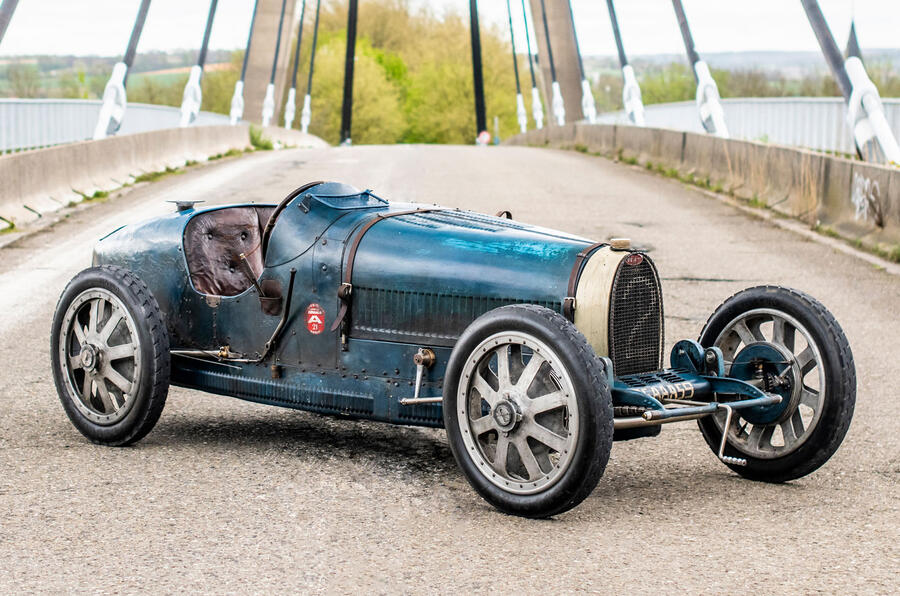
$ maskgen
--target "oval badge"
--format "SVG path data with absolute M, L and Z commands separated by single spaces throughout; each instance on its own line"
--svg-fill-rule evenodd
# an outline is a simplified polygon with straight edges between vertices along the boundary
M 306 311 L 306 323 L 308 331 L 313 334 L 319 334 L 323 332 L 325 327 L 325 311 L 317 302 L 309 305 Z
M 631 253 L 624 259 L 626 264 L 630 266 L 634 266 L 638 265 L 642 263 L 644 259 L 643 255 L 639 253 Z

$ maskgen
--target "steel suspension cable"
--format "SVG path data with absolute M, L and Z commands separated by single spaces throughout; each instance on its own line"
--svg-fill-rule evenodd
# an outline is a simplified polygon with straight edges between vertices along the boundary
M 142 0 L 132 31 L 127 49 L 123 59 L 123 62 L 127 68 L 122 84 L 127 87 L 127 81 L 128 75 L 135 58 L 138 44 L 145 24 L 150 5 L 150 0 Z
M 629 64 L 625 52 L 613 0 L 607 0 L 607 4 L 609 16 L 612 27 L 621 68 L 623 68 Z
M 262 125 L 267 127 L 270 123 L 275 109 L 275 81 L 283 27 L 287 0 L 282 0 L 279 22 L 276 37 L 276 44 L 270 74 L 269 82 L 267 86 L 262 108 Z
M 579 70 L 581 76 L 582 94 L 582 111 L 585 118 L 592 124 L 596 122 L 596 108 L 590 84 L 587 80 L 580 48 L 575 21 L 574 12 L 572 7 L 571 0 L 567 0 L 573 38 Z
M 202 102 L 201 80 L 206 59 L 208 46 L 217 6 L 219 0 L 211 0 L 203 38 L 196 63 L 192 68 L 183 93 L 183 99 L 181 107 L 181 118 L 180 127 L 190 126 L 197 118 Z
M 552 96 L 551 107 L 557 123 L 560 127 L 565 124 L 565 112 L 564 101 L 562 96 L 557 78 L 546 10 L 545 0 L 540 0 L 543 25 L 547 47 L 547 51 L 551 75 L 551 86 Z
M 725 138 L 730 137 L 724 119 L 724 112 L 720 100 L 719 91 L 706 63 L 699 56 L 695 48 L 694 43 L 681 0 L 672 0 L 673 5 L 685 47 L 686 53 L 697 83 L 696 103 L 702 125 L 708 133 Z
M 861 159 L 883 163 L 900 163 L 900 146 L 886 117 L 878 89 L 869 77 L 861 60 L 856 56 L 849 56 L 844 61 L 817 0 L 800 0 L 822 51 L 847 104 L 846 118 L 851 131 L 858 155 Z
M 319 23 L 321 0 L 317 0 L 313 34 L 306 92 L 304 100 L 304 104 L 301 113 L 301 128 L 302 132 L 307 133 L 311 118 L 311 91 L 313 78 Z
M 626 56 L 613 0 L 607 0 L 607 5 L 616 45 L 623 76 L 623 106 L 631 123 L 640 126 L 645 126 L 644 109 L 639 85 L 633 70 Z
M 248 64 L 259 2 L 259 0 L 255 0 L 251 18 L 247 41 L 242 63 L 241 71 L 239 80 L 236 82 L 230 108 L 230 120 L 232 125 L 236 125 L 242 117 L 243 113 L 244 103 L 242 94 L 246 72 Z
M 302 1 L 301 15 L 298 28 L 298 32 L 294 58 L 294 67 L 292 77 L 291 87 L 296 88 L 297 73 L 299 69 L 300 50 L 302 42 L 304 20 L 305 18 L 306 0 Z
M 517 94 L 521 95 L 521 88 L 519 74 L 515 40 L 511 10 L 510 4 L 510 0 L 507 0 L 508 19 L 511 39 L 511 43 L 513 62 L 515 79 Z
M 248 37 L 242 63 L 242 67 L 240 76 L 240 80 L 243 81 L 245 77 L 249 59 L 253 35 L 258 8 L 259 0 L 255 0 L 254 6 L 251 18 L 250 27 L 248 34 Z
M 341 144 L 351 144 L 353 90 L 356 38 L 358 14 L 358 0 L 349 0 L 347 32 L 347 40 L 345 54 L 344 86 L 342 107 Z
M 2 4 L 0 4 L 0 41 L 1 43 L 7 29 L 14 13 L 19 0 L 3 0 Z
M 211 0 L 211 2 L 201 47 L 196 64 L 202 69 L 205 65 L 210 37 L 215 15 L 217 8 L 218 0 Z
M 528 55 L 528 61 L 532 86 L 532 114 L 536 124 L 536 128 L 540 130 L 543 126 L 543 108 L 536 80 L 534 65 L 534 57 L 530 42 L 530 37 L 525 0 L 521 0 L 523 19 L 525 29 L 526 43 Z
M 294 58 L 294 64 L 291 82 L 291 86 L 285 108 L 284 120 L 286 129 L 291 129 L 294 118 L 296 109 L 296 83 L 302 42 L 304 22 L 305 18 L 306 0 L 303 0 L 302 5 L 295 51 Z
M 526 132 L 527 128 L 527 115 L 521 90 L 521 86 L 520 82 L 513 24 L 510 0 L 506 0 L 507 6 L 512 53 L 516 88 L 517 116 L 518 122 L 522 133 Z
M 470 16 L 470 30 L 473 71 L 473 86 L 474 92 L 477 138 L 487 127 L 482 64 L 482 56 L 480 34 L 480 30 L 477 0 L 470 0 L 469 6 Z
M 137 46 L 146 20 L 150 5 L 150 0 L 142 0 L 132 30 L 127 48 L 122 61 L 114 65 L 112 73 L 103 93 L 103 101 L 93 137 L 95 139 L 101 139 L 114 134 L 118 131 L 124 118 L 127 102 L 126 85 L 129 72 L 136 56 Z
M 550 40 L 550 36 L 547 15 L 546 11 L 545 0 L 540 0 L 541 4 L 542 19 L 547 45 L 549 63 L 551 74 L 551 80 L 555 85 L 557 82 L 557 78 L 553 54 L 552 45 Z

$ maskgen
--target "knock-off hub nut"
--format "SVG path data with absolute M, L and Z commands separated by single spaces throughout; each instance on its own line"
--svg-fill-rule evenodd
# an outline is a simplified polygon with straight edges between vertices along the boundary
M 88 372 L 92 372 L 98 368 L 100 357 L 100 353 L 98 349 L 89 343 L 82 346 L 80 355 L 82 367 Z
M 522 419 L 521 410 L 513 399 L 508 398 L 502 400 L 496 404 L 492 411 L 492 417 L 498 429 L 503 432 L 508 432 L 514 429 L 520 420 Z

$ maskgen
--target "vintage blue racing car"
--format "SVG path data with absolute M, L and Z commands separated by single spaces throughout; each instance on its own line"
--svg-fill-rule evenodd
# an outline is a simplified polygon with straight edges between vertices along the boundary
M 170 383 L 257 402 L 340 416 L 445 428 L 454 456 L 469 482 L 487 501 L 505 512 L 532 517 L 547 517 L 571 509 L 591 493 L 605 470 L 613 441 L 656 435 L 664 423 L 694 419 L 716 456 L 743 477 L 779 483 L 809 474 L 834 454 L 849 427 L 855 401 L 855 368 L 847 339 L 830 312 L 802 292 L 774 286 L 754 287 L 730 297 L 713 313 L 697 340 L 675 342 L 668 367 L 663 369 L 664 323 L 660 281 L 654 262 L 624 239 L 597 242 L 495 216 L 430 205 L 389 203 L 372 192 L 332 182 L 305 184 L 276 205 L 249 204 L 201 209 L 180 202 L 172 214 L 115 230 L 96 244 L 92 267 L 79 273 L 63 291 L 51 327 L 52 372 L 64 409 L 77 429 L 95 443 L 121 446 L 145 437 L 160 417 Z

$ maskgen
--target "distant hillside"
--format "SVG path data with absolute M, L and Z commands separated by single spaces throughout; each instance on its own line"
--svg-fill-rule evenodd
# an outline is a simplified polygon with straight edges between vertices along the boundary
M 827 66 L 821 52 L 746 51 L 742 52 L 723 52 L 701 53 L 701 57 L 713 68 L 725 70 L 758 70 L 791 78 L 798 78 L 827 72 Z M 637 55 L 629 57 L 637 70 L 641 66 L 662 66 L 673 63 L 686 63 L 686 57 L 682 52 L 671 54 Z M 900 66 L 900 49 L 872 49 L 863 51 L 863 58 L 867 63 L 892 66 Z M 586 66 L 590 71 L 597 73 L 608 70 L 619 70 L 618 58 L 614 55 L 593 55 L 584 57 Z

